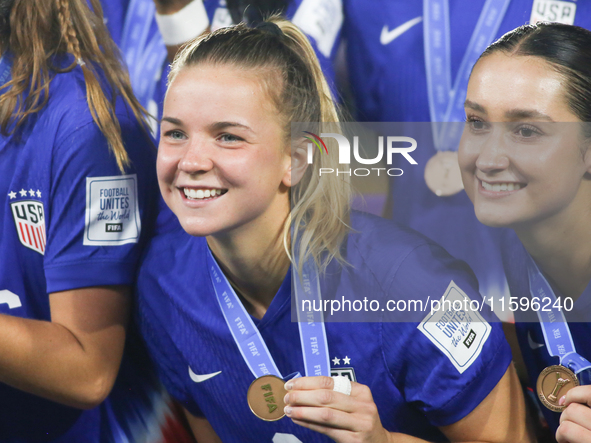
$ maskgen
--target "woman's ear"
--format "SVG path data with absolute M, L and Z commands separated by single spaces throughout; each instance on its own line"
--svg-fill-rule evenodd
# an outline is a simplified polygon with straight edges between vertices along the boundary
M 582 123 L 583 127 L 582 132 L 584 134 L 580 148 L 585 169 L 585 179 L 591 179 L 591 137 L 587 136 L 591 127 L 591 123 L 586 123 Z
M 287 170 L 283 180 L 283 184 L 289 187 L 297 185 L 302 178 L 308 166 L 308 141 L 302 137 L 291 142 L 291 163 Z
M 587 138 L 582 142 L 584 143 L 582 147 L 583 155 L 583 159 L 585 164 L 586 172 L 588 176 L 591 175 L 591 138 Z M 590 123 L 586 123 L 584 124 L 588 124 Z

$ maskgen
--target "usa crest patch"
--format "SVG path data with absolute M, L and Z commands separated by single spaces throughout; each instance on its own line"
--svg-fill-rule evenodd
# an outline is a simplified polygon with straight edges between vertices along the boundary
M 346 377 L 351 381 L 356 381 L 356 377 L 354 369 L 351 367 L 347 367 L 343 368 L 331 368 L 331 377 L 341 376 Z
M 43 255 L 45 250 L 46 244 L 45 215 L 42 202 L 31 200 L 25 200 L 10 203 L 15 224 L 19 239 L 22 245 Z

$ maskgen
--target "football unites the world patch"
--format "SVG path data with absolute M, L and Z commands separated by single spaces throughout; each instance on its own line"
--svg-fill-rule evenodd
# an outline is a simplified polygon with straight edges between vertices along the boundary
M 477 311 L 470 309 L 470 299 L 460 287 L 451 281 L 440 301 L 440 309 L 427 315 L 417 327 L 441 352 L 443 352 L 447 357 L 460 374 L 467 370 L 480 354 L 493 328 Z
M 42 202 L 34 200 L 25 200 L 10 203 L 13 217 L 20 242 L 24 246 L 37 252 L 44 255 L 46 244 L 45 212 Z
M 137 243 L 140 235 L 141 225 L 137 194 L 137 177 L 135 173 L 130 175 L 98 177 L 86 177 L 86 208 L 85 227 L 83 245 L 107 246 L 121 245 L 129 243 Z

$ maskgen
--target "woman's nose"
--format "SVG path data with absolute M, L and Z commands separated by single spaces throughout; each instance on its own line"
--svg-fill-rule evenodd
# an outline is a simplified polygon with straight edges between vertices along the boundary
M 206 143 L 205 141 L 195 140 L 187 147 L 179 163 L 179 169 L 189 174 L 195 174 L 201 172 L 207 172 L 213 168 L 213 148 Z
M 506 151 L 506 147 L 501 134 L 490 134 L 483 142 L 480 147 L 480 151 L 476 160 L 476 167 L 483 172 L 488 173 L 505 169 L 509 167 L 510 162 Z

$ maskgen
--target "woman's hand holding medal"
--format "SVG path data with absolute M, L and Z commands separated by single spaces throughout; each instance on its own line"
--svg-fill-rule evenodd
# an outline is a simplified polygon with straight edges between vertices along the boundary
M 286 383 L 285 409 L 286 415 L 292 419 L 294 423 L 326 435 L 339 443 L 360 442 L 384 443 L 389 441 L 389 434 L 382 426 L 370 389 L 363 384 L 352 382 L 350 395 L 334 390 L 335 383 L 340 384 L 334 378 L 323 376 L 303 377 L 291 380 Z
M 557 430 L 556 437 L 558 443 L 584 443 L 591 442 L 591 385 L 574 387 L 563 397 L 559 400 L 559 404 L 566 406 L 560 417 L 560 425 Z

